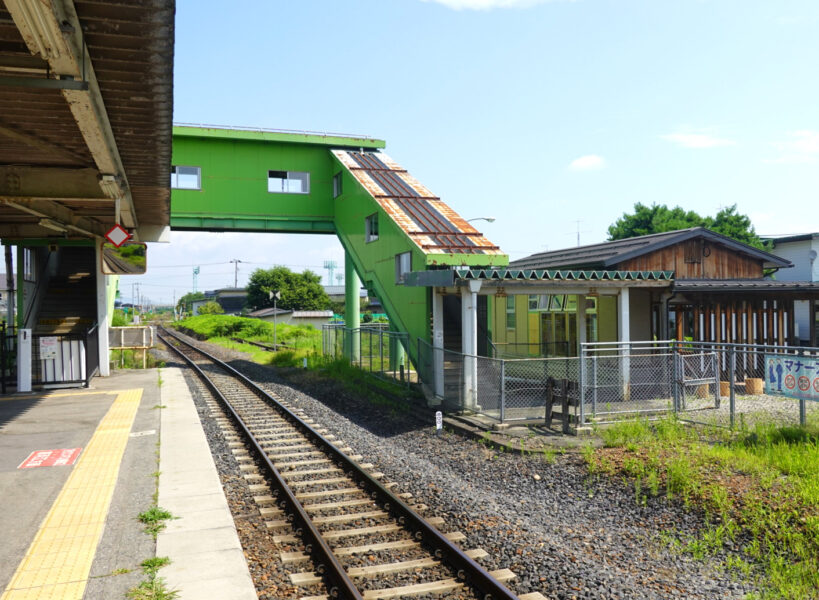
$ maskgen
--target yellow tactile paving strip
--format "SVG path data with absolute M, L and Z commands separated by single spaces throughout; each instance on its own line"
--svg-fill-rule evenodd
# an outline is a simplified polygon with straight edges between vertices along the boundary
M 142 389 L 119 391 L 111 407 L 99 424 L 50 510 L 0 600 L 82 600 L 90 570 L 104 526 L 117 479 L 121 461 L 142 395 Z

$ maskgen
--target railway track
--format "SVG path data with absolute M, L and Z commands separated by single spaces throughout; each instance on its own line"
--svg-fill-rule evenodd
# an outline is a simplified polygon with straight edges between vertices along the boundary
M 422 505 L 409 506 L 411 495 L 392 493 L 392 484 L 381 481 L 385 477 L 339 441 L 308 418 L 274 398 L 237 371 L 166 329 L 159 337 L 194 369 L 224 409 L 223 426 L 236 428 L 238 435 L 229 442 L 276 543 L 293 545 L 298 551 L 280 553 L 282 562 L 292 567 L 289 577 L 291 585 L 324 593 L 303 595 L 303 600 L 330 598 L 371 600 L 433 595 L 446 598 L 477 598 L 481 600 L 512 600 L 518 598 L 500 582 L 515 578 L 507 568 L 489 573 L 476 562 L 488 555 L 482 549 L 462 550 L 454 543 L 466 538 L 461 532 L 440 533 L 445 524 L 442 518 L 423 519 L 418 513 L 427 509 Z M 527 594 L 519 600 L 537 600 L 541 594 Z

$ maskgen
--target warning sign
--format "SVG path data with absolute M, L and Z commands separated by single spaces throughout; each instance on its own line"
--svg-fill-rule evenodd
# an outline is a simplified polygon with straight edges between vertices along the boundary
M 819 358 L 803 356 L 783 355 L 776 355 L 766 354 L 765 359 L 765 392 L 769 394 L 782 395 L 790 397 L 819 401 Z
M 33 451 L 18 467 L 18 469 L 54 466 L 63 466 L 72 465 L 76 460 L 81 452 L 82 448 L 74 448 L 72 449 L 60 449 Z

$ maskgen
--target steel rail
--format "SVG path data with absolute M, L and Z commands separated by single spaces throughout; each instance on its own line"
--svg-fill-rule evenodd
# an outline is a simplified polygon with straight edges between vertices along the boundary
M 483 600 L 520 600 L 513 593 L 433 526 L 374 478 L 355 461 L 342 452 L 332 443 L 296 415 L 283 406 L 254 382 L 230 366 L 165 329 L 175 339 L 205 356 L 221 368 L 237 378 L 250 388 L 264 401 L 319 445 L 333 458 L 334 462 L 359 484 L 363 484 L 372 500 L 383 505 L 384 510 L 393 515 L 402 526 L 411 531 L 416 541 L 424 543 L 433 548 L 435 557 L 456 570 L 458 578 L 479 591 L 482 595 Z M 266 461 L 275 472 L 275 468 L 264 454 Z M 300 507 L 300 503 L 293 498 L 294 502 Z
M 328 593 L 330 598 L 343 598 L 347 600 L 364 600 L 362 596 L 338 560 L 305 510 L 245 423 L 215 384 L 192 360 L 171 344 L 163 336 L 157 335 L 170 347 L 194 370 L 223 405 L 237 424 L 240 430 L 249 443 L 279 492 L 278 500 L 280 508 L 287 508 L 294 517 L 297 536 L 302 538 L 305 544 L 305 551 L 312 557 L 318 573 L 325 577 L 328 583 Z M 222 368 L 227 367 L 222 362 L 163 329 L 175 339 L 202 354 Z M 257 394 L 259 389 L 252 386 L 250 390 Z

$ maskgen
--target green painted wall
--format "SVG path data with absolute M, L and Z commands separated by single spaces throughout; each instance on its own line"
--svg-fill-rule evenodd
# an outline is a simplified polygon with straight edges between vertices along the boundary
M 342 194 L 334 200 L 335 212 L 335 226 L 345 250 L 352 256 L 357 271 L 364 285 L 379 298 L 394 328 L 409 333 L 412 341 L 419 337 L 430 342 L 429 316 L 431 312 L 429 293 L 426 288 L 398 285 L 395 281 L 395 255 L 411 251 L 412 270 L 425 270 L 425 255 L 395 223 L 340 162 L 333 157 L 335 167 L 333 173 L 342 172 Z M 377 240 L 366 242 L 365 221 L 367 217 L 378 213 L 379 236 Z M 415 358 L 417 347 L 408 348 L 411 357 Z
M 201 190 L 172 189 L 171 224 L 172 229 L 296 232 L 309 233 L 333 233 L 334 210 L 332 192 L 333 159 L 329 148 L 350 147 L 379 148 L 384 146 L 384 141 L 328 137 L 315 135 L 225 130 L 184 127 L 174 127 L 172 164 L 178 166 L 201 167 Z M 310 194 L 268 193 L 268 170 L 310 172 Z
M 427 269 L 428 258 L 395 223 L 331 153 L 331 149 L 376 149 L 385 147 L 384 141 L 310 135 L 175 127 L 172 164 L 178 166 L 201 167 L 201 190 L 172 189 L 171 212 L 171 227 L 176 230 L 222 230 L 316 233 L 337 234 L 346 251 L 350 254 L 363 284 L 378 297 L 395 329 L 410 333 L 410 355 L 414 360 L 417 348 L 415 338 L 430 339 L 430 292 L 425 288 L 397 285 L 395 279 L 395 255 L 408 251 L 412 253 L 412 270 Z M 268 170 L 310 172 L 310 194 L 276 194 L 267 192 Z M 365 242 L 365 218 L 375 213 L 379 214 L 379 240 Z M 333 199 L 333 175 L 342 172 L 342 195 Z M 469 256 L 471 262 L 481 258 Z

